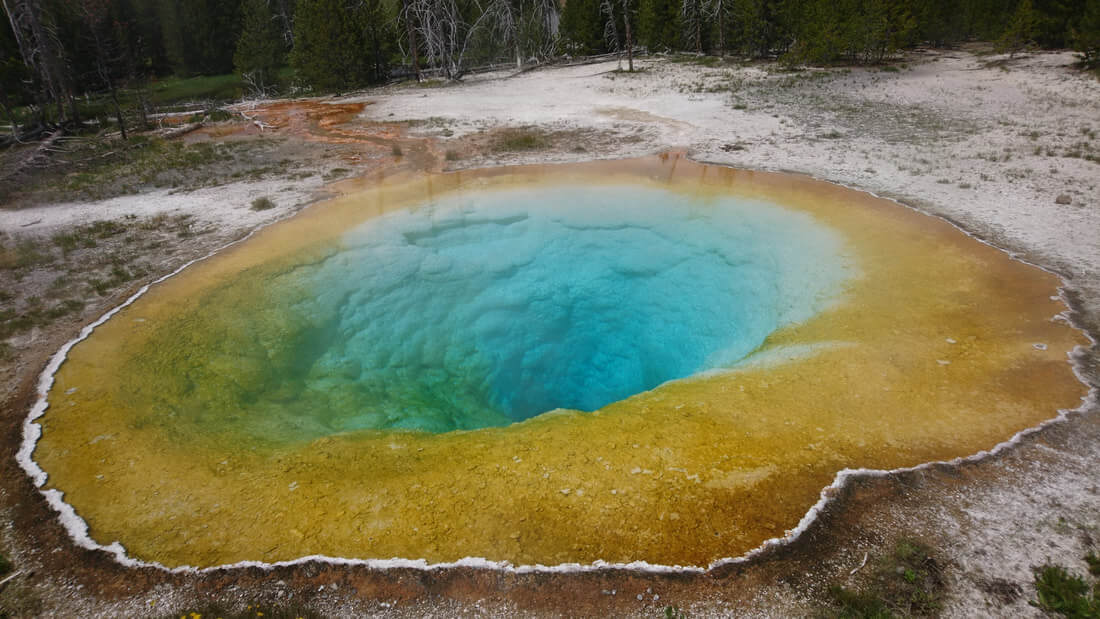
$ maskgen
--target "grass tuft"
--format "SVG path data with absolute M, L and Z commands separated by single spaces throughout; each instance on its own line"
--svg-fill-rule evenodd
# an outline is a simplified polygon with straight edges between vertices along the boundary
M 1100 558 L 1094 553 L 1091 552 L 1083 558 L 1089 567 L 1089 573 L 1093 576 L 1100 577 Z
M 12 270 L 21 271 L 52 262 L 53 258 L 49 252 L 44 250 L 34 241 L 30 239 L 20 239 L 9 245 L 0 240 L 0 270 Z
M 1047 564 L 1035 570 L 1035 583 L 1038 599 L 1029 602 L 1034 606 L 1048 613 L 1056 613 L 1074 619 L 1100 619 L 1100 582 L 1091 588 L 1080 575 L 1070 572 L 1062 566 Z M 1089 561 L 1090 573 L 1094 564 Z
M 490 145 L 491 150 L 498 152 L 508 152 L 538 150 L 549 148 L 552 144 L 547 133 L 535 127 L 523 127 L 519 128 L 506 129 L 500 132 Z
M 322 176 L 323 180 L 330 181 L 345 177 L 352 171 L 346 168 L 338 167 L 332 169 L 328 172 Z
M 833 603 L 824 616 L 829 617 L 880 619 L 896 616 L 929 617 L 937 615 L 941 608 L 945 585 L 942 576 L 940 564 L 929 547 L 915 540 L 900 540 L 890 554 L 875 560 L 869 583 L 858 589 L 850 589 L 837 584 L 830 587 L 829 592 Z
M 263 196 L 252 201 L 250 209 L 254 211 L 263 211 L 272 209 L 276 206 L 270 198 Z

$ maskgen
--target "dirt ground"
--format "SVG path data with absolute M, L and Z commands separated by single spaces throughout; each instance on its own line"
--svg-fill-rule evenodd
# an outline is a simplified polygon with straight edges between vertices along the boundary
M 245 103 L 238 108 L 264 124 L 225 120 L 179 139 L 180 147 L 151 146 L 119 155 L 71 142 L 49 167 L 19 179 L 0 207 L 0 310 L 4 319 L 0 426 L 5 464 L 0 481 L 0 546 L 17 571 L 0 588 L 0 608 L 12 616 L 175 616 L 217 604 L 231 612 L 252 612 L 253 606 L 329 616 L 588 615 L 659 616 L 681 611 L 687 616 L 830 616 L 833 584 L 860 590 L 878 587 L 900 542 L 926 547 L 928 588 L 937 598 L 931 612 L 949 616 L 1037 616 L 1032 569 L 1050 561 L 1084 572 L 1084 555 L 1100 546 L 1100 409 L 1100 349 L 1079 350 L 1072 361 L 1093 391 L 1090 402 L 992 456 L 882 476 L 855 476 L 839 490 L 798 540 L 702 573 L 590 569 L 568 572 L 501 571 L 474 567 L 373 569 L 320 563 L 176 573 L 119 565 L 106 553 L 77 548 L 14 458 L 39 377 L 49 357 L 84 326 L 153 280 L 324 197 L 356 186 L 340 179 L 369 179 L 400 170 L 444 170 L 519 163 L 619 158 L 683 148 L 698 160 L 748 168 L 794 171 L 884 195 L 955 223 L 971 235 L 1063 276 L 1071 321 L 1097 339 L 1100 321 L 1100 81 L 1071 67 L 1072 54 L 1041 54 L 1009 58 L 958 50 L 916 53 L 889 67 L 788 72 L 769 64 L 701 63 L 687 59 L 645 59 L 636 75 L 617 72 L 615 62 L 481 76 L 439 88 L 402 84 L 342 98 Z M 0 157 L 0 169 L 20 154 Z

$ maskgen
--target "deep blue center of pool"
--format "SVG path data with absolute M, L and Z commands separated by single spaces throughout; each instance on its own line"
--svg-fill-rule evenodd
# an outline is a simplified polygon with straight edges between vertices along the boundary
M 723 198 L 705 200 L 655 188 L 566 186 L 553 189 L 493 191 L 447 198 L 426 206 L 378 217 L 345 234 L 341 250 L 310 269 L 311 300 L 303 308 L 333 333 L 307 373 L 306 390 L 328 401 L 333 429 L 404 428 L 438 432 L 508 424 L 557 408 L 591 411 L 672 380 L 734 363 L 753 351 L 777 328 L 812 317 L 834 294 L 845 273 L 835 234 L 806 215 L 771 204 Z

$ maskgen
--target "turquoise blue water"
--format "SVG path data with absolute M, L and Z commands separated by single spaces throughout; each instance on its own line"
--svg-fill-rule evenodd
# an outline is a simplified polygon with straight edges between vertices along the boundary
M 753 351 L 777 328 L 811 318 L 835 296 L 846 274 L 839 238 L 808 216 L 773 205 L 726 198 L 704 201 L 656 189 L 567 187 L 499 191 L 460 196 L 374 219 L 346 233 L 341 250 L 316 264 L 304 265 L 293 275 L 309 287 L 308 299 L 293 309 L 315 325 L 317 338 L 301 346 L 303 385 L 295 400 L 323 405 L 326 424 L 334 430 L 402 428 L 436 432 L 508 424 L 560 407 L 590 411 L 677 378 L 731 365 Z

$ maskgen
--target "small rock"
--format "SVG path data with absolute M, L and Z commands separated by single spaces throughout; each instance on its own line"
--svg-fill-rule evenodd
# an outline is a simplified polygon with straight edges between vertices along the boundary
M 1061 194 L 1055 200 L 1056 204 L 1063 205 L 1068 205 L 1072 203 L 1072 198 L 1067 194 Z

